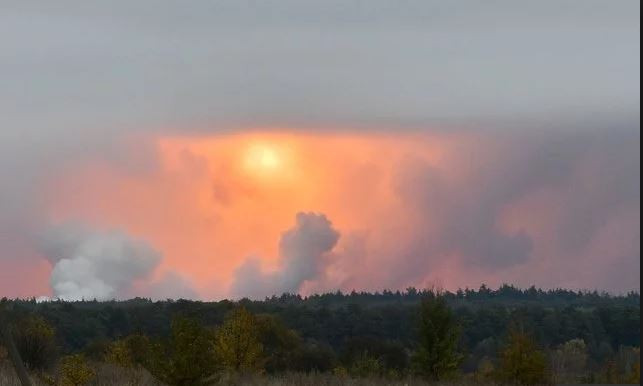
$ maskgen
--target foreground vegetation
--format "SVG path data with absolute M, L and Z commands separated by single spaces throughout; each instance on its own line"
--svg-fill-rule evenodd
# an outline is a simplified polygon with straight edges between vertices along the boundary
M 353 378 L 338 376 L 330 373 L 322 374 L 287 373 L 276 375 L 243 375 L 229 376 L 217 381 L 213 386 L 345 386 L 427 386 L 432 384 L 419 378 L 412 379 L 394 380 L 377 377 L 361 378 Z M 144 370 L 138 370 L 134 372 L 124 372 L 120 369 L 103 365 L 99 370 L 95 380 L 90 384 L 101 386 L 126 385 L 149 386 L 162 386 L 156 381 Z M 19 381 L 7 370 L 0 370 L 0 386 L 20 386 Z M 475 385 L 479 383 L 473 382 L 458 381 L 457 383 L 440 383 L 446 386 L 451 384 L 460 386 Z M 46 386 L 50 384 L 36 379 L 33 386 Z
M 507 286 L 494 291 L 483 286 L 478 291 L 439 292 L 410 289 L 404 292 L 329 294 L 303 298 L 293 294 L 259 301 L 221 302 L 211 303 L 184 301 L 155 302 L 139 299 L 123 302 L 62 302 L 38 303 L 32 300 L 4 300 L 0 306 L 11 331 L 17 350 L 36 385 L 291 385 L 421 385 L 437 382 L 453 384 L 640 383 L 640 296 L 636 294 L 615 297 L 604 294 L 562 291 L 521 290 Z M 5 349 L 0 346 L 0 385 L 18 384 Z

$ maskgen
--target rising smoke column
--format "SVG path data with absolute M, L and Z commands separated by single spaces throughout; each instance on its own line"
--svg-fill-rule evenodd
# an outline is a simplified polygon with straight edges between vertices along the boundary
M 162 255 L 142 240 L 135 239 L 121 232 L 116 231 L 100 232 L 76 225 L 67 225 L 51 229 L 43 238 L 43 252 L 53 265 L 50 281 L 54 297 L 66 300 L 78 300 L 89 299 L 106 300 L 126 297 L 133 284 L 138 280 L 148 278 L 162 260 Z
M 312 213 L 299 213 L 296 217 L 296 225 L 282 235 L 280 243 L 280 252 L 281 268 L 274 272 L 264 272 L 261 261 L 253 258 L 249 259 L 237 269 L 232 289 L 233 295 L 254 298 L 283 293 L 297 293 L 303 284 L 308 280 L 318 279 L 325 271 L 328 264 L 328 255 L 338 243 L 340 236 L 325 215 Z

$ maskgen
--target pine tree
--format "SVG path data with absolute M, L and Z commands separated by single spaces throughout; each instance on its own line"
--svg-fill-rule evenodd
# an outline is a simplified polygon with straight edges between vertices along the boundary
M 460 337 L 460 329 L 451 310 L 448 306 L 444 297 L 439 293 L 432 291 L 428 291 L 423 298 L 420 309 L 419 339 L 419 348 L 413 358 L 414 369 L 417 374 L 431 380 L 443 380 L 453 377 L 457 372 L 463 358 L 458 349 L 458 345 Z

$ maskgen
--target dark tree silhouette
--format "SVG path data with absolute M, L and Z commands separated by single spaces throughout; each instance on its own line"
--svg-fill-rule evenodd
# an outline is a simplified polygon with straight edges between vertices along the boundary
M 419 348 L 413 358 L 414 369 L 419 375 L 432 380 L 442 380 L 453 376 L 457 371 L 464 357 L 458 351 L 458 344 L 460 336 L 460 329 L 451 310 L 448 306 L 444 296 L 437 292 L 429 291 L 423 299 L 420 308 L 419 339 Z

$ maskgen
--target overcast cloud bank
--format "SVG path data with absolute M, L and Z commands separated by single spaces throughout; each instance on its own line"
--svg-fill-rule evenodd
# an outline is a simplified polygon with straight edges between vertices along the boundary
M 411 211 L 421 215 L 403 246 L 377 255 L 385 272 L 366 279 L 350 278 L 342 285 L 357 286 L 376 280 L 389 287 L 422 281 L 445 256 L 461 255 L 462 263 L 485 270 L 517 267 L 544 255 L 556 255 L 561 265 L 551 265 L 534 274 L 545 284 L 558 285 L 565 280 L 551 272 L 587 266 L 576 285 L 618 290 L 640 286 L 640 218 L 640 89 L 640 1 L 546 0 L 536 2 L 411 0 L 327 1 L 320 2 L 196 1 L 188 5 L 168 0 L 100 3 L 63 0 L 54 4 L 10 2 L 0 14 L 0 115 L 0 247 L 4 261 L 39 262 L 39 235 L 51 226 L 43 185 L 70 165 L 99 160 L 133 175 L 157 168 L 152 142 L 163 135 L 215 135 L 261 127 L 278 127 L 320 133 L 335 131 L 368 134 L 375 131 L 469 133 L 478 143 L 465 143 L 453 161 L 473 160 L 465 181 L 454 181 L 444 172 L 412 158 L 397 171 L 396 190 Z M 160 252 L 128 235 L 79 230 L 62 232 L 47 244 L 53 295 L 68 298 L 126 296 L 133 281 L 150 276 L 162 258 Z M 282 260 L 294 263 L 292 268 L 284 267 L 275 290 L 293 290 L 320 274 L 316 258 L 334 248 L 332 227 L 319 225 L 324 243 L 313 245 L 309 255 L 297 254 L 298 242 L 282 240 Z M 561 215 L 547 223 L 553 235 L 521 229 L 499 229 L 498 221 L 509 207 L 529 218 L 538 206 L 557 205 Z M 168 275 L 168 286 L 187 297 L 193 294 L 187 279 Z M 244 269 L 263 286 L 264 268 L 250 262 Z M 0 285 L 0 293 L 12 294 L 17 288 Z M 12 267 L 0 261 L 1 277 Z M 299 224 L 295 234 L 308 228 Z

